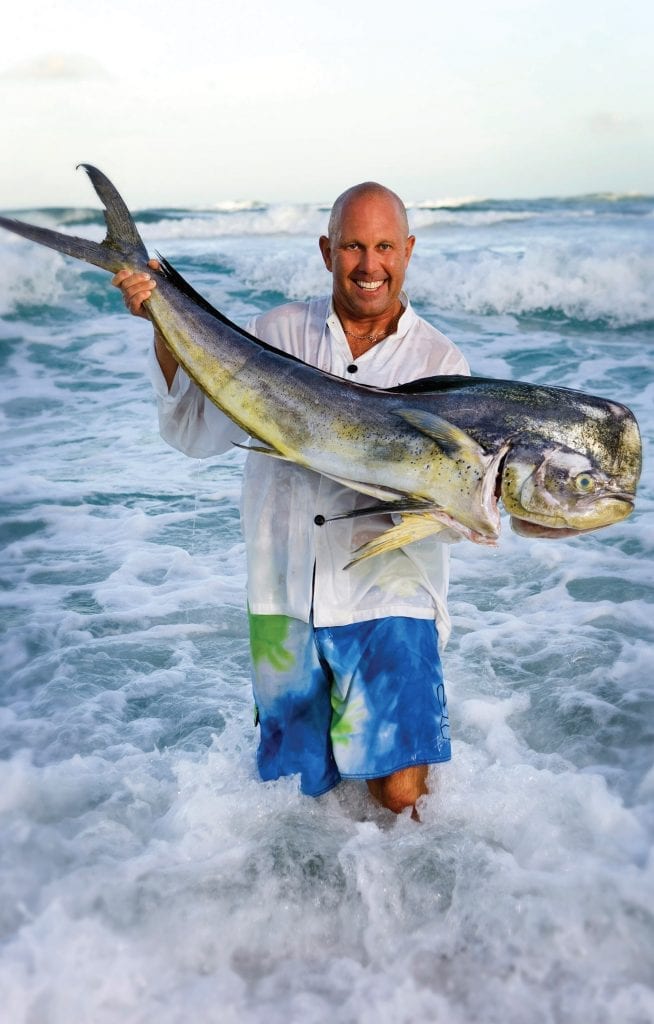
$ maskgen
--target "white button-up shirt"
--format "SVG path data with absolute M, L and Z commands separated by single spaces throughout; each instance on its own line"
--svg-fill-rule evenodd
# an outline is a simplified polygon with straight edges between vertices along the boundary
M 344 570 L 355 549 L 394 524 L 390 515 L 382 514 L 315 525 L 314 516 L 331 516 L 370 505 L 371 498 L 296 465 L 253 452 L 246 459 L 241 504 L 241 518 L 247 554 L 249 607 L 254 614 L 285 614 L 308 622 L 312 612 L 316 626 L 341 625 L 386 616 L 435 617 L 442 645 L 451 633 L 447 602 L 449 547 L 435 536 L 366 560 Z M 354 360 L 330 297 L 287 304 L 254 318 L 246 328 L 260 339 L 331 374 L 383 388 L 438 374 L 469 374 L 469 368 L 462 354 L 443 334 L 415 314 L 405 294 L 397 331 Z M 201 458 L 221 453 L 245 438 L 240 429 L 210 402 L 180 367 L 169 392 L 153 351 L 149 368 L 157 396 L 161 435 L 169 443 L 189 456 Z

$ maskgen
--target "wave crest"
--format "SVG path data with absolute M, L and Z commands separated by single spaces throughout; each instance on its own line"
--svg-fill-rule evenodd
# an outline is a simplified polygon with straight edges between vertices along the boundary
M 546 312 L 558 312 L 567 318 L 583 321 L 603 321 L 615 327 L 630 326 L 654 321 L 654 294 L 650 286 L 654 275 L 654 255 L 644 252 L 575 254 L 565 249 L 532 247 L 526 253 L 502 254 L 486 251 L 455 257 L 440 255 L 426 259 L 416 258 L 408 276 L 408 286 L 413 300 L 447 310 L 478 314 L 494 313 L 523 315 Z

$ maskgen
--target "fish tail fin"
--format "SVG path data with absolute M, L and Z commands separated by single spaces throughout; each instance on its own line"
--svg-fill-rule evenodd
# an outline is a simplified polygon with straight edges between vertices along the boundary
M 120 269 L 130 266 L 139 267 L 147 263 L 148 254 L 131 215 L 122 198 L 108 178 L 92 165 L 82 164 L 105 208 L 104 215 L 107 226 L 107 234 L 104 241 L 100 243 L 8 218 L 0 217 L 0 226 L 16 234 L 65 254 L 110 271 L 114 273 Z
M 101 171 L 89 164 L 80 165 L 86 171 L 97 194 L 104 206 L 104 216 L 107 226 L 107 235 L 102 246 L 140 256 L 147 261 L 148 255 L 133 218 L 124 201 L 113 184 Z

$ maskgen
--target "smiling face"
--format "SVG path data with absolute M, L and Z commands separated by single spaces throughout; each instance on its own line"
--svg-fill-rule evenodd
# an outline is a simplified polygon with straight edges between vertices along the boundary
M 333 276 L 333 296 L 335 310 L 344 323 L 359 322 L 366 326 L 397 316 L 401 309 L 400 294 L 415 241 L 409 234 L 405 210 L 398 196 L 379 185 L 354 186 L 337 201 L 330 220 L 329 237 L 320 237 L 320 248 L 326 266 Z

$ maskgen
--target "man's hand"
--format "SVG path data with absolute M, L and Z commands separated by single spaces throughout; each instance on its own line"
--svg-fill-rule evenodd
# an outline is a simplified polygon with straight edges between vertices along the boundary
M 128 270 L 120 270 L 112 279 L 111 284 L 120 289 L 122 293 L 126 308 L 135 316 L 149 319 L 147 312 L 142 307 L 143 302 L 150 298 L 153 290 L 156 286 L 156 282 L 153 277 L 141 272 L 136 273 Z M 160 263 L 155 259 L 148 261 L 148 265 L 155 271 L 160 270 Z
M 134 272 L 126 270 L 121 270 L 112 279 L 111 284 L 121 290 L 125 305 L 132 315 L 146 319 L 150 319 L 146 311 L 142 308 L 143 302 L 150 298 L 153 290 L 156 286 L 156 281 L 153 277 L 141 272 Z M 157 359 L 159 363 L 169 389 L 172 385 L 179 364 L 167 347 L 163 338 L 155 328 L 154 340 Z M 161 264 L 155 259 L 148 261 L 148 266 L 155 271 L 160 271 Z

